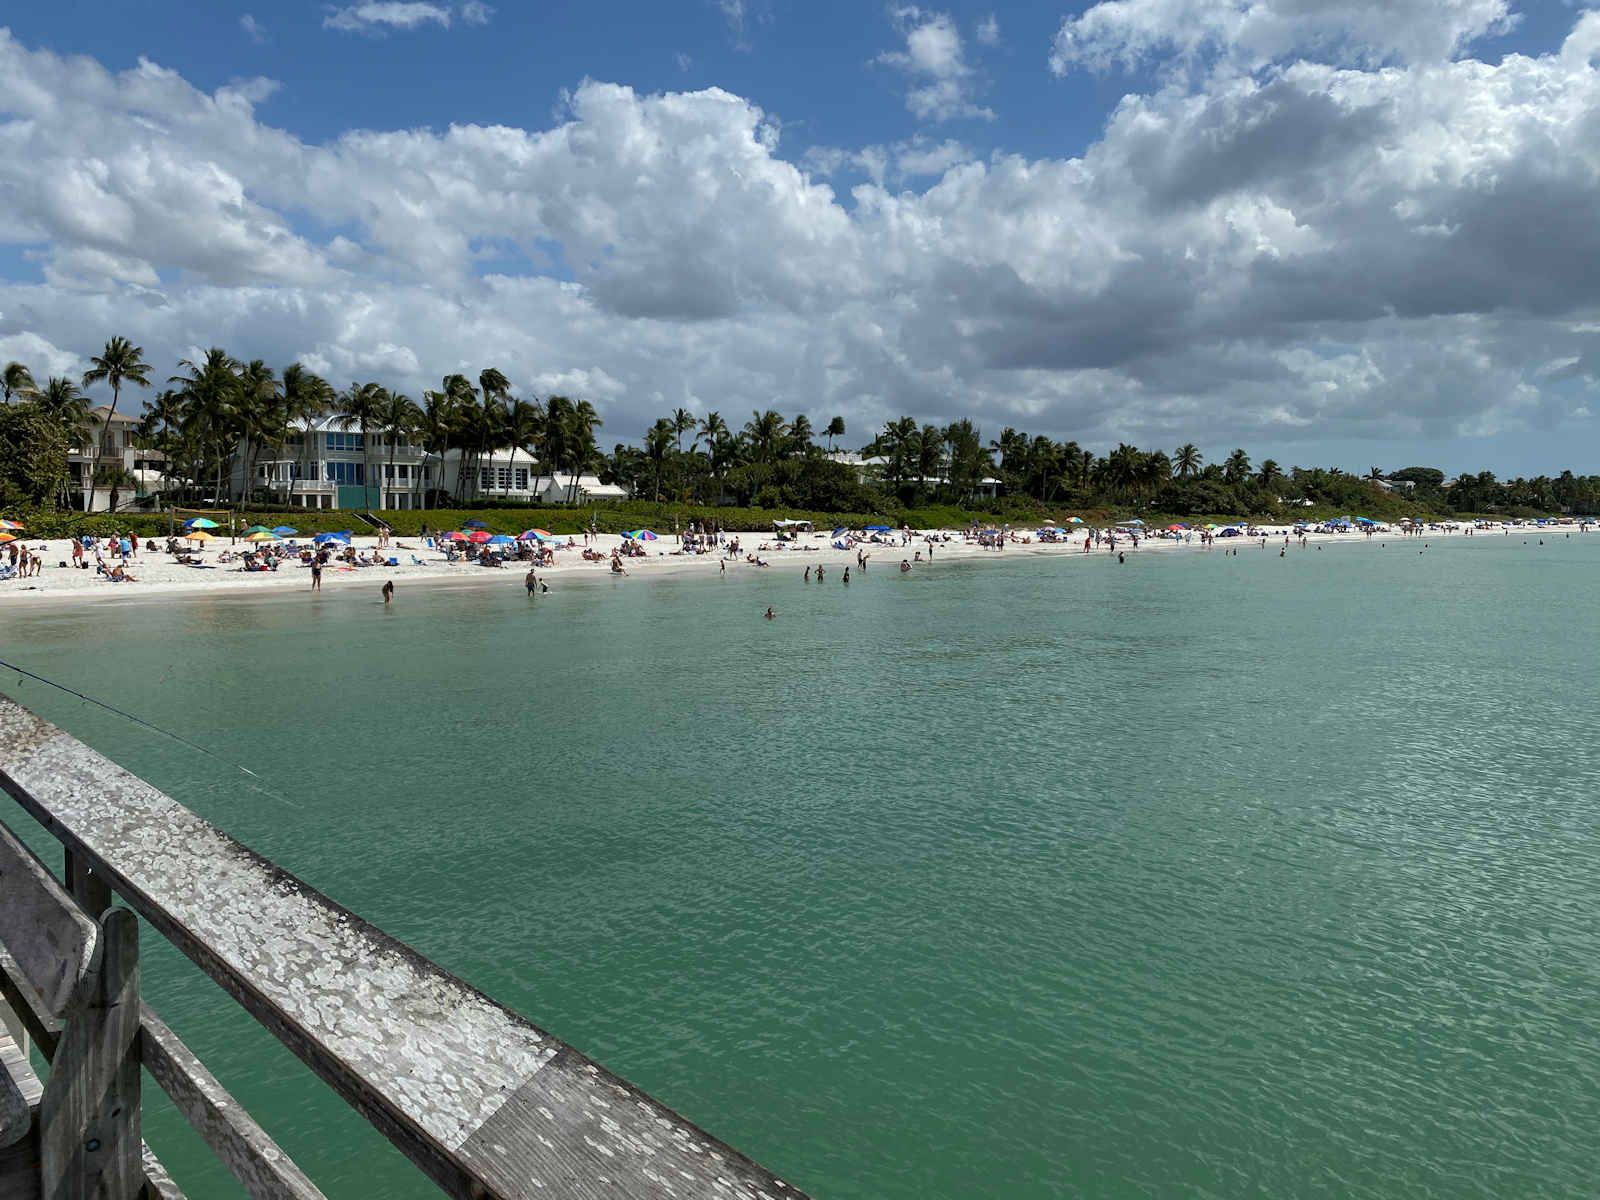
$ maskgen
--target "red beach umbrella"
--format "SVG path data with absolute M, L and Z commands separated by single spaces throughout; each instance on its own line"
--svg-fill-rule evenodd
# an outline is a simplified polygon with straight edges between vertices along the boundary
M 476 543 L 483 543 L 488 541 L 492 535 L 487 530 L 479 529 L 467 536 L 467 540 Z

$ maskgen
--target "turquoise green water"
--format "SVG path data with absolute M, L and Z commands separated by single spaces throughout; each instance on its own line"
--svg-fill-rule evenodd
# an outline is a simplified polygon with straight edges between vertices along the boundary
M 1600 764 L 1593 715 L 1600 536 L 1524 545 L 1520 537 L 1306 551 L 943 565 L 905 577 L 876 568 L 847 588 L 774 575 L 560 587 L 532 604 L 519 590 L 403 592 L 390 612 L 363 594 L 3 613 L 4 654 L 177 728 L 265 773 L 290 805 L 252 792 L 237 773 L 97 711 L 4 675 L 0 684 L 290 869 L 818 1196 L 1580 1197 L 1600 1178 Z M 171 952 L 146 971 L 158 1008 L 333 1197 L 427 1195 L 418 1175 Z M 228 1194 L 196 1144 L 158 1111 L 148 1138 L 202 1194 Z

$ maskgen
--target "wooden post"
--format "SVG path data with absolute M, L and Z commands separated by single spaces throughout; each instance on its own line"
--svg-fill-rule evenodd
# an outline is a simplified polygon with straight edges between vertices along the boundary
M 102 953 L 98 971 L 86 982 L 80 1002 L 70 1011 L 53 1059 L 40 1108 L 42 1194 L 52 1200 L 136 1200 L 143 1188 L 138 1042 L 140 1017 L 137 917 L 126 909 L 112 909 L 101 918 Z

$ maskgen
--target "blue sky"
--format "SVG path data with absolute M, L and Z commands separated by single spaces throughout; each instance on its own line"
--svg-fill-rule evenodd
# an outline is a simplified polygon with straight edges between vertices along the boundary
M 1096 444 L 1240 443 L 1284 460 L 1528 471 L 1577 467 L 1600 446 L 1590 413 L 1600 360 L 1596 247 L 1569 214 L 1596 211 L 1600 17 L 1575 4 L 1475 0 L 1123 0 L 1091 5 L 793 3 L 785 0 L 517 5 L 425 0 L 228 5 L 62 2 L 8 13 L 0 103 L 0 354 L 66 371 L 116 326 L 172 358 L 220 341 L 242 357 L 305 361 L 340 384 L 366 376 L 416 393 L 450 370 L 500 364 L 524 392 L 586 391 L 609 419 L 607 437 L 635 438 L 659 408 L 841 412 L 862 433 L 901 411 L 935 421 L 962 415 Z

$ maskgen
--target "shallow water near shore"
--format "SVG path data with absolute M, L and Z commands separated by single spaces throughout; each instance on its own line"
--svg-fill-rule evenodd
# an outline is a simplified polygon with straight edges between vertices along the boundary
M 1580 1197 L 1600 1174 L 1600 750 L 1593 720 L 1600 535 L 1519 535 L 1290 550 L 1049 558 L 942 564 L 903 576 L 884 563 L 846 586 L 761 571 L 562 588 L 530 601 L 520 589 L 402 589 L 393 607 L 345 592 L 7 612 L 0 655 L 177 731 L 258 772 L 269 795 L 235 769 L 7 672 L 0 686 L 340 901 L 817 1196 Z M 146 986 L 154 1006 L 332 1197 L 434 1195 L 419 1174 L 196 971 L 147 932 Z M 238 1194 L 171 1113 L 155 1108 L 145 1135 L 194 1196 Z

